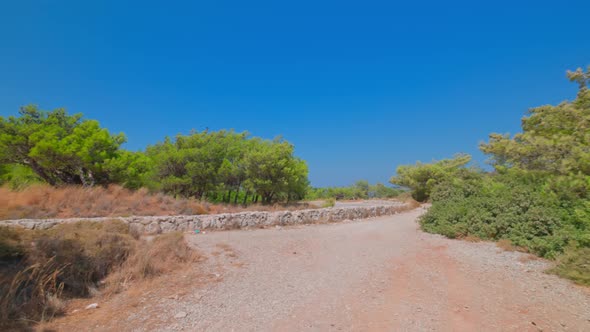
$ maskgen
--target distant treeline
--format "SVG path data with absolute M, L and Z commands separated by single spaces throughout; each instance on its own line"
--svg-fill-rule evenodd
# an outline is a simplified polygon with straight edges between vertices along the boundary
M 124 134 L 112 134 L 97 121 L 84 119 L 82 114 L 68 115 L 64 108 L 45 112 L 31 105 L 21 108 L 18 116 L 0 117 L 0 184 L 7 184 L 16 189 L 38 182 L 44 182 L 53 186 L 68 185 L 92 186 L 97 185 L 120 184 L 130 189 L 137 189 L 143 187 L 177 196 L 190 197 L 218 202 L 246 203 L 257 202 L 268 204 L 275 202 L 302 199 L 309 187 L 307 163 L 294 155 L 294 146 L 283 139 L 266 140 L 243 133 L 222 130 L 215 132 L 206 131 L 177 136 L 173 139 L 166 137 L 163 141 L 138 152 L 128 151 L 120 147 L 126 140 Z
M 365 199 L 374 198 L 393 198 L 404 192 L 405 190 L 388 186 L 381 183 L 377 183 L 374 185 L 370 185 L 368 181 L 364 180 L 359 180 L 352 185 L 341 187 L 332 187 L 310 188 L 305 199 L 312 200 L 326 199 L 347 200 Z

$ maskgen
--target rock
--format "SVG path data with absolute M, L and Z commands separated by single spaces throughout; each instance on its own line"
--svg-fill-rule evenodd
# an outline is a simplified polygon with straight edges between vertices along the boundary
M 185 312 L 181 312 L 183 311 L 176 313 L 176 316 L 175 314 L 174 318 L 179 319 L 185 318 L 187 315 L 187 313 Z
M 398 203 L 384 206 L 348 207 L 339 207 L 327 209 L 312 209 L 296 211 L 248 212 L 193 216 L 149 216 L 141 217 L 133 216 L 118 219 L 129 224 L 133 232 L 153 235 L 180 230 L 181 231 L 200 229 L 203 235 L 205 229 L 227 229 L 252 227 L 273 226 L 280 230 L 284 225 L 298 225 L 331 222 L 345 222 L 382 215 L 395 215 L 406 204 Z M 112 218 L 97 218 L 43 219 L 0 220 L 0 226 L 17 226 L 30 229 L 43 229 L 50 228 L 58 224 L 79 221 L 86 221 L 103 222 Z
M 99 307 L 98 303 L 93 303 L 85 307 L 86 310 L 95 309 L 97 309 Z

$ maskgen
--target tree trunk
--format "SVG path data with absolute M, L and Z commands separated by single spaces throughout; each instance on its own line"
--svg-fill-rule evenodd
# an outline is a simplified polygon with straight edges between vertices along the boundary
M 56 186 L 56 181 L 48 175 L 45 171 L 36 161 L 32 160 L 28 161 L 23 162 L 29 166 L 30 166 L 32 170 L 44 180 L 52 186 Z
M 234 200 L 234 204 L 237 204 L 238 203 L 239 189 L 239 187 L 236 191 L 236 194 Z
M 94 186 L 95 182 L 94 178 L 91 171 L 89 171 L 88 170 L 87 175 L 85 171 L 81 166 L 78 170 L 80 179 L 84 187 L 90 187 Z
M 249 191 L 246 191 L 245 194 L 242 205 L 246 206 L 247 202 L 248 194 L 249 196 Z

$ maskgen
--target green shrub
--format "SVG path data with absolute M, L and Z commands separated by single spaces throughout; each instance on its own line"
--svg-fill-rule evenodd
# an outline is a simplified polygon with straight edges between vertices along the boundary
M 428 201 L 433 190 L 438 184 L 449 180 L 456 176 L 460 176 L 461 172 L 468 171 L 463 167 L 471 161 L 471 156 L 459 154 L 452 159 L 446 159 L 431 163 L 424 163 L 418 162 L 414 165 L 403 165 L 398 167 L 396 171 L 397 175 L 389 179 L 392 184 L 412 189 L 412 195 L 414 199 L 420 202 Z
M 43 182 L 32 170 L 32 169 L 26 166 L 15 164 L 6 164 L 4 165 L 0 165 L 0 185 L 6 184 L 10 189 L 15 190 L 21 190 L 33 184 L 37 184 Z
M 442 234 L 451 238 L 471 236 L 492 240 L 508 239 L 515 245 L 526 248 L 530 251 L 544 257 L 553 258 L 561 254 L 566 246 L 573 241 L 586 245 L 590 242 L 588 238 L 587 205 L 582 201 L 566 204 L 554 193 L 546 189 L 549 178 L 539 174 L 524 173 L 517 171 L 512 171 L 505 174 L 490 176 L 478 181 L 464 180 L 448 181 L 437 186 L 432 193 L 433 204 L 429 211 L 421 218 L 421 225 L 425 231 Z
M 588 134 L 590 127 L 590 66 L 585 72 L 581 69 L 567 73 L 570 80 L 578 83 L 580 87 L 576 100 L 554 106 L 548 105 L 530 109 L 527 117 L 522 119 L 522 132 L 512 136 L 505 134 L 491 134 L 489 142 L 480 145 L 481 150 L 490 156 L 496 172 L 484 174 L 470 171 L 454 160 L 411 166 L 401 166 L 392 182 L 411 188 L 415 197 L 424 198 L 429 196 L 434 204 L 420 220 L 421 226 L 425 231 L 442 234 L 449 237 L 471 237 L 508 242 L 512 246 L 522 247 L 535 254 L 559 261 L 553 272 L 582 284 L 590 284 L 590 142 Z

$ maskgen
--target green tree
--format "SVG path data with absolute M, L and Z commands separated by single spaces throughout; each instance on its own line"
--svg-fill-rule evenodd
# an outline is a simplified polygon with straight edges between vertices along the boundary
M 360 180 L 356 182 L 355 181 L 354 187 L 356 199 L 365 199 L 369 197 L 369 193 L 370 187 L 369 182 L 366 180 Z
M 590 93 L 588 89 L 590 68 L 584 72 L 581 68 L 567 74 L 569 79 L 579 85 L 578 97 L 570 102 L 563 102 L 556 106 L 548 105 L 531 109 L 522 121 L 522 132 L 514 135 L 491 134 L 489 142 L 481 144 L 481 150 L 490 156 L 490 161 L 495 167 L 495 172 L 466 177 L 463 170 L 436 185 L 431 196 L 433 205 L 421 219 L 422 228 L 426 231 L 440 233 L 450 237 L 461 237 L 471 235 L 494 240 L 506 239 L 539 255 L 549 258 L 557 258 L 558 263 L 553 272 L 585 284 L 590 283 L 590 266 L 588 262 L 590 239 Z
M 134 152 L 123 150 L 121 150 L 112 158 L 105 161 L 104 170 L 108 173 L 109 181 L 120 184 L 129 189 L 138 189 L 144 187 L 151 187 L 154 185 L 150 183 L 150 177 L 154 167 L 154 161 L 142 152 Z
M 0 185 L 7 184 L 11 189 L 15 190 L 19 190 L 27 187 L 33 184 L 37 183 L 41 183 L 43 180 L 38 177 L 29 167 L 17 164 L 7 164 L 5 165 L 0 165 Z
M 154 162 L 153 182 L 158 184 L 161 190 L 177 195 L 207 199 L 237 204 L 241 196 L 244 204 L 251 196 L 255 201 L 260 195 L 263 203 L 268 204 L 278 201 L 286 201 L 303 198 L 308 185 L 307 176 L 308 172 L 306 163 L 293 155 L 294 149 L 291 144 L 280 139 L 272 141 L 249 137 L 248 133 L 237 133 L 223 130 L 216 132 L 194 132 L 189 135 L 178 135 L 174 143 L 169 139 L 148 148 L 146 153 Z
M 293 156 L 294 149 L 293 145 L 281 139 L 276 139 L 272 141 L 264 141 L 256 138 L 254 147 L 246 157 L 246 172 L 249 185 L 257 194 L 261 196 L 263 203 L 269 204 L 284 195 L 288 200 L 289 194 L 294 194 L 298 196 L 303 196 L 307 185 L 307 167 L 303 161 Z
M 528 116 L 522 119 L 522 132 L 511 137 L 507 134 L 491 134 L 489 142 L 481 144 L 480 148 L 485 153 L 491 156 L 491 162 L 497 167 L 516 167 L 528 170 L 535 170 L 564 175 L 575 173 L 590 175 L 590 92 L 587 88 L 587 83 L 590 78 L 590 67 L 588 72 L 584 72 L 580 69 L 568 73 L 571 80 L 579 83 L 580 87 L 577 98 L 574 102 L 564 102 L 556 106 L 549 105 L 533 108 L 528 112 Z
M 51 185 L 64 184 L 81 184 L 89 186 L 99 183 L 108 183 L 108 174 L 104 171 L 103 166 L 105 161 L 115 157 L 120 146 L 126 140 L 123 134 L 111 135 L 107 129 L 101 128 L 98 122 L 93 120 L 82 120 L 82 114 L 68 115 L 64 109 L 58 109 L 51 111 L 41 111 L 35 106 L 31 105 L 21 108 L 19 117 L 11 116 L 7 118 L 0 117 L 0 164 L 16 164 L 30 167 L 38 176 Z
M 418 162 L 414 165 L 405 165 L 397 167 L 397 175 L 391 178 L 390 181 L 392 184 L 402 186 L 411 189 L 413 198 L 418 201 L 423 202 L 428 200 L 433 189 L 436 185 L 444 181 L 457 175 L 471 160 L 471 156 L 466 154 L 460 154 L 451 159 L 446 159 L 431 163 L 430 164 Z

